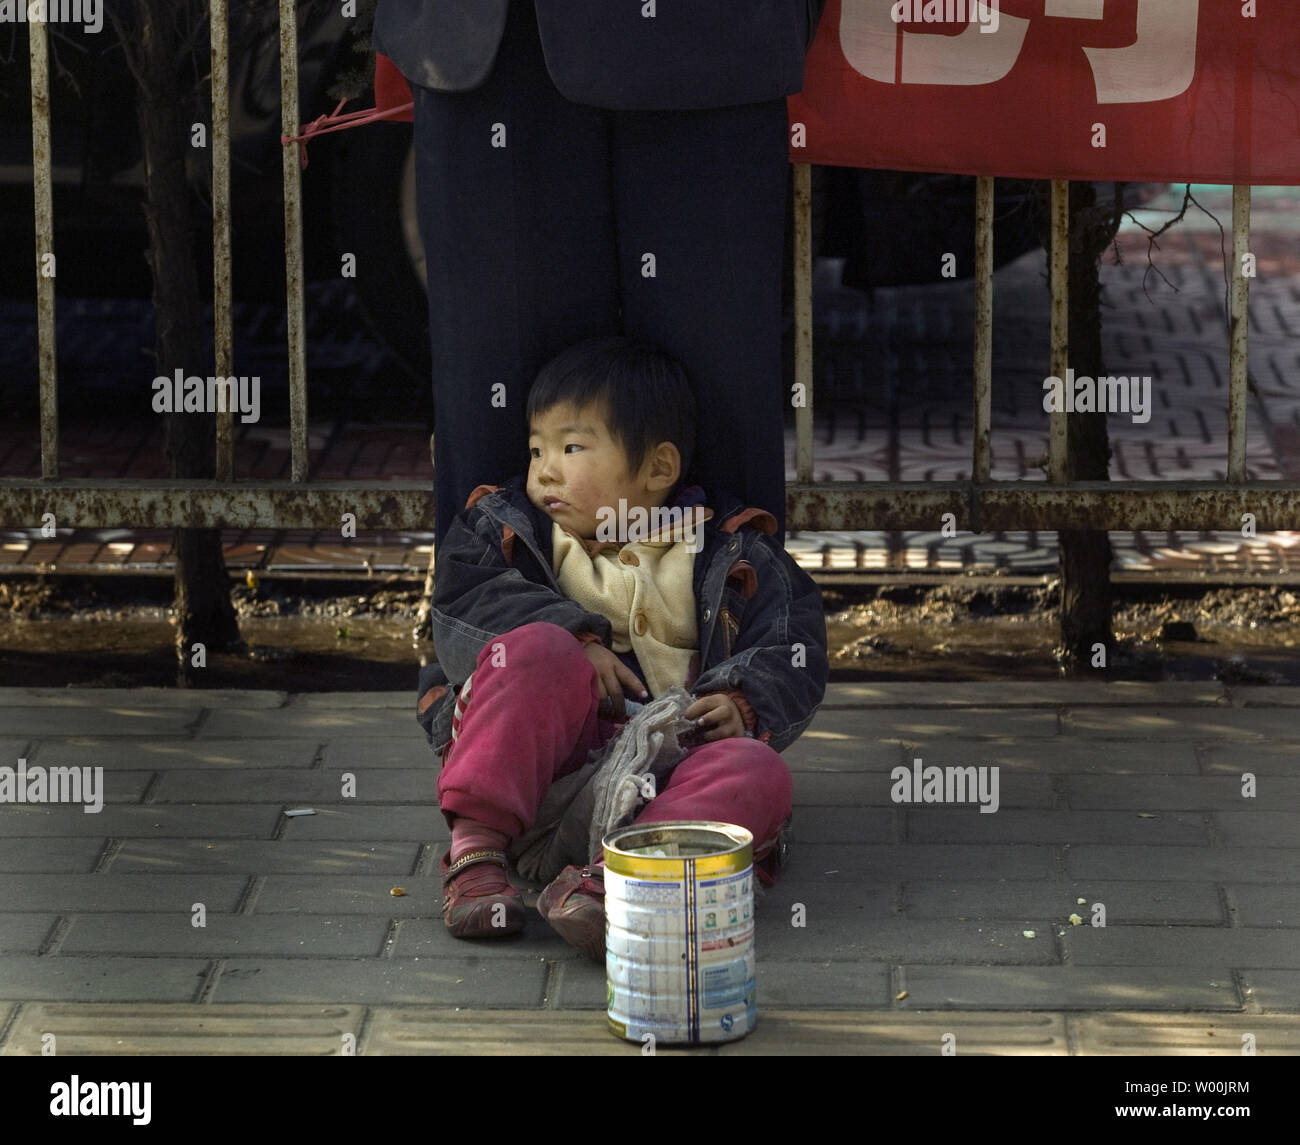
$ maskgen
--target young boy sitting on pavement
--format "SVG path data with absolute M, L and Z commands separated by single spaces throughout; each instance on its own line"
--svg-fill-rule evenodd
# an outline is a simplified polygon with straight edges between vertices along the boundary
M 436 553 L 432 621 L 438 663 L 421 670 L 419 718 L 444 763 L 436 790 L 453 839 L 442 861 L 445 924 L 459 938 L 496 937 L 523 929 L 523 898 L 507 879 L 507 846 L 532 826 L 551 782 L 577 769 L 626 724 L 625 698 L 647 703 L 675 684 L 696 698 L 684 715 L 696 723 L 695 743 L 635 821 L 716 820 L 741 825 L 753 834 L 755 871 L 761 883 L 771 886 L 783 860 L 793 799 L 790 772 L 778 753 L 801 735 L 821 703 L 827 679 L 826 631 L 819 589 L 769 535 L 777 529 L 773 515 L 719 491 L 682 486 L 696 440 L 695 401 L 680 363 L 660 350 L 619 336 L 577 343 L 543 367 L 528 397 L 530 463 L 526 477 L 476 489 Z M 595 960 L 605 959 L 603 857 L 595 855 L 588 867 L 568 867 L 539 895 L 538 910 L 556 931 Z M 712 448 L 745 447 L 711 425 L 699 434 Z M 611 525 L 669 521 L 656 536 Z

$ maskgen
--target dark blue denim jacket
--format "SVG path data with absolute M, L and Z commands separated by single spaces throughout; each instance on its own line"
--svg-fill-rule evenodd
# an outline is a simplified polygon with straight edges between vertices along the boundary
M 826 628 L 820 591 L 810 578 L 768 534 L 776 529 L 772 515 L 723 494 L 706 502 L 713 509 L 694 563 L 693 585 L 700 649 L 699 670 L 688 690 L 694 695 L 740 690 L 755 715 L 755 736 L 781 751 L 803 732 L 823 700 L 828 674 Z M 552 521 L 528 501 L 521 476 L 500 487 L 480 487 L 450 528 L 436 554 L 431 624 L 438 661 L 421 669 L 417 715 L 435 751 L 441 752 L 449 740 L 455 697 L 486 643 L 513 629 L 532 622 L 551 622 L 573 633 L 594 632 L 608 645 L 612 636 L 608 620 L 564 596 L 552 572 Z

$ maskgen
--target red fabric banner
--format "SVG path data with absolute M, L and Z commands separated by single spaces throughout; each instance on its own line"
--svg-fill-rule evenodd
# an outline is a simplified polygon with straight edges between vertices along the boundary
M 807 60 L 803 92 L 789 99 L 792 162 L 1007 177 L 1300 185 L 1300 0 L 899 0 L 829 0 Z M 799 123 L 805 127 L 805 146 L 799 146 Z
M 413 102 L 413 95 L 409 85 L 398 69 L 389 58 L 376 52 L 376 65 L 374 85 L 375 99 L 375 111 L 390 111 Z M 413 122 L 413 113 L 410 111 L 393 117 L 396 121 Z

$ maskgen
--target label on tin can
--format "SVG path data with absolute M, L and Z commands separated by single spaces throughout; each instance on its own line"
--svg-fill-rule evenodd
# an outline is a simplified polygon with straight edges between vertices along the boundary
M 634 878 L 606 868 L 607 968 L 610 1025 L 622 1036 L 638 1042 L 648 1032 L 661 1041 L 697 1043 L 731 1040 L 749 1033 L 756 1025 L 755 961 L 753 939 L 752 865 L 739 873 L 696 878 L 693 859 L 683 859 L 684 878 Z

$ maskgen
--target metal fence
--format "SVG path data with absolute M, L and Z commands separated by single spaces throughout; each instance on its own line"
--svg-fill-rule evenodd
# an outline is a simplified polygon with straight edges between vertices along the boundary
M 814 482 L 813 413 L 811 167 L 798 163 L 795 168 L 795 381 L 804 399 L 796 407 L 796 481 L 787 486 L 787 528 L 803 531 L 931 530 L 949 513 L 960 531 L 1086 529 L 1240 529 L 1244 513 L 1253 514 L 1259 531 L 1300 529 L 1300 482 L 1246 480 L 1247 319 L 1250 288 L 1241 257 L 1249 250 L 1251 187 L 1234 187 L 1227 481 L 1072 482 L 1068 480 L 1068 413 L 1050 413 L 1048 481 L 991 481 L 990 417 L 992 382 L 993 177 L 977 180 L 976 299 L 972 479 L 964 482 Z M 291 478 L 277 481 L 234 480 L 232 414 L 217 414 L 216 475 L 214 480 L 112 480 L 59 477 L 54 280 L 41 274 L 42 257 L 54 250 L 46 26 L 29 22 L 36 237 L 41 479 L 0 478 L 0 522 L 29 528 L 50 512 L 60 527 L 337 529 L 345 513 L 354 513 L 358 530 L 432 530 L 433 498 L 427 482 L 309 481 L 300 163 L 296 144 L 285 144 L 283 158 L 291 451 Z M 227 0 L 211 0 L 215 373 L 220 378 L 232 374 L 232 341 Z M 1052 182 L 1050 365 L 1054 376 L 1065 378 L 1068 359 L 1068 181 Z M 299 134 L 298 55 L 295 0 L 279 0 L 283 137 Z

